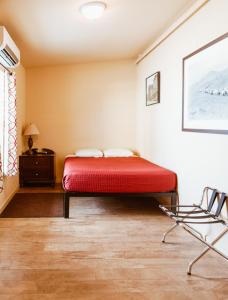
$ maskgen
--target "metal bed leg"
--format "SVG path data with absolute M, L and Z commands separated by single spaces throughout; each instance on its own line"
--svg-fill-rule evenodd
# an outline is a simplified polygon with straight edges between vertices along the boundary
M 173 207 L 177 205 L 178 196 L 176 192 L 173 192 L 171 196 L 171 206 L 173 206 L 172 210 L 175 214 L 176 211 L 176 209 L 177 208 Z M 163 237 L 162 242 L 165 243 L 166 236 L 178 226 L 178 225 L 176 222 L 168 231 L 163 234 Z
M 64 196 L 64 218 L 69 218 L 69 201 L 70 197 L 68 193 L 65 193 Z
M 178 226 L 178 225 L 176 222 L 170 229 L 163 234 L 163 237 L 162 242 L 165 243 L 166 236 Z
M 174 212 L 176 212 L 176 208 L 175 207 L 177 204 L 178 196 L 176 192 L 173 192 L 171 196 L 171 204 L 173 207 L 172 208 L 172 212 L 176 213 Z

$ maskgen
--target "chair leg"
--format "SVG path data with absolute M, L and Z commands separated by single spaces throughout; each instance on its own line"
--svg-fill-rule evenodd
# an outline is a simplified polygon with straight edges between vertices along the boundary
M 163 234 L 163 237 L 162 242 L 165 243 L 166 237 L 169 233 L 175 229 L 178 225 L 176 222 L 170 229 Z
M 64 195 L 64 218 L 69 218 L 69 198 L 70 198 L 68 194 L 66 192 Z
M 210 249 L 208 246 L 207 248 L 205 248 L 203 252 L 199 255 L 191 262 L 189 263 L 187 273 L 189 275 L 191 275 L 192 268 L 195 263 L 207 253 Z
M 228 260 L 228 256 L 227 256 L 213 246 L 228 232 L 228 228 L 224 228 L 226 229 L 218 235 L 211 243 L 212 244 L 209 244 L 205 241 L 201 239 L 195 235 L 189 230 L 183 227 L 185 230 L 202 242 L 206 245 L 207 245 L 207 249 L 206 247 L 200 255 L 199 255 L 189 264 L 187 272 L 188 275 L 191 275 L 191 271 L 194 264 L 201 258 L 210 250 L 214 250 L 215 252 L 219 254 L 227 260 Z

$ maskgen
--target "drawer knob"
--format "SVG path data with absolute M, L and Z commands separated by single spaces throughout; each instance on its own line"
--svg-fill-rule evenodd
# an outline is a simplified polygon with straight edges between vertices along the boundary
M 39 173 L 35 173 L 35 176 L 39 176 Z
M 35 165 L 38 165 L 40 163 L 37 161 L 36 160 Z

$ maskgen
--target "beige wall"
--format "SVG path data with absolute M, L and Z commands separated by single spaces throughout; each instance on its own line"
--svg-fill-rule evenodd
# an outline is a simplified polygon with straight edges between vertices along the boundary
M 136 77 L 136 70 L 134 62 L 130 61 L 120 61 L 108 63 L 102 63 L 70 65 L 52 67 L 32 68 L 27 70 L 27 109 L 26 118 L 27 122 L 35 122 L 40 130 L 40 135 L 36 140 L 34 146 L 50 148 L 56 152 L 57 158 L 57 180 L 61 181 L 64 156 L 73 153 L 77 148 L 86 147 L 96 147 L 100 148 L 113 147 L 127 147 L 134 148 L 135 144 L 135 99 Z
M 138 91 L 138 112 L 137 145 L 142 155 L 151 160 L 175 171 L 178 175 L 180 199 L 182 202 L 189 203 L 196 202 L 200 197 L 203 187 L 208 186 L 216 187 L 221 190 L 228 191 L 228 183 L 227 179 L 228 161 L 227 157 L 228 149 L 228 135 L 195 133 L 182 132 L 181 128 L 182 112 L 182 58 L 193 52 L 197 49 L 223 34 L 227 31 L 227 22 L 228 0 L 212 0 L 182 26 L 138 65 L 138 77 L 137 81 Z M 161 71 L 161 104 L 145 107 L 145 78 L 156 71 Z M 225 246 L 228 247 L 228 238 Z
M 17 84 L 17 127 L 18 145 L 17 149 L 18 155 L 21 154 L 22 148 L 23 148 L 22 129 L 25 123 L 25 112 L 26 80 L 26 74 L 25 70 L 22 65 L 16 70 Z M 0 211 L 3 211 L 2 210 L 18 188 L 19 184 L 18 175 L 17 176 L 9 177 L 4 177 L 4 189 L 3 193 L 0 194 Z

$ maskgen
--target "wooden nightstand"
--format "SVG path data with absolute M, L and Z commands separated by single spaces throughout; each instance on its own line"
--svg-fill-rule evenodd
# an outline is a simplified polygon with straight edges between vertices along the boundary
M 19 175 L 20 187 L 27 186 L 48 186 L 46 185 L 54 186 L 55 184 L 55 154 L 40 154 L 28 155 L 24 154 L 19 156 Z

